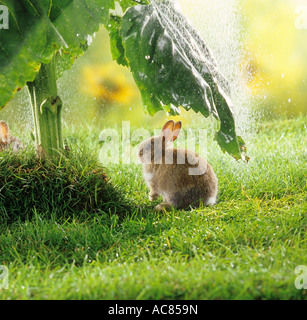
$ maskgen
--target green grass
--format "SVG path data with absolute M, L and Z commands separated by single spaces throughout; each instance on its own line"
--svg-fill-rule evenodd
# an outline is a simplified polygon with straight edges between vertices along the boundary
M 154 206 L 160 201 L 150 202 L 140 167 L 136 165 L 112 165 L 105 169 L 110 180 L 107 196 L 102 194 L 107 184 L 98 181 L 93 171 L 96 167 L 101 169 L 95 158 L 99 149 L 98 132 L 93 131 L 75 132 L 71 129 L 67 135 L 73 154 L 59 166 L 51 166 L 54 171 L 44 188 L 30 189 L 25 193 L 20 186 L 19 180 L 40 176 L 43 169 L 33 165 L 33 152 L 30 148 L 21 154 L 21 160 L 10 154 L 1 153 L 1 174 L 11 186 L 9 190 L 11 196 L 1 197 L 6 191 L 1 187 L 0 263 L 9 268 L 9 288 L 0 290 L 0 299 L 307 299 L 307 289 L 299 290 L 294 287 L 296 265 L 307 265 L 307 243 L 306 239 L 307 209 L 307 117 L 300 117 L 293 119 L 267 122 L 257 126 L 257 133 L 246 139 L 251 159 L 248 165 L 238 162 L 223 154 L 214 142 L 208 141 L 208 157 L 219 178 L 219 203 L 213 207 L 203 207 L 188 211 L 154 212 Z M 82 201 L 78 201 L 78 193 L 67 188 L 61 178 L 61 171 L 64 176 L 80 177 L 79 181 L 82 186 Z M 33 207 L 21 208 L 23 196 Z M 18 168 L 29 166 L 33 169 L 26 173 Z M 9 163 L 18 164 L 9 169 Z

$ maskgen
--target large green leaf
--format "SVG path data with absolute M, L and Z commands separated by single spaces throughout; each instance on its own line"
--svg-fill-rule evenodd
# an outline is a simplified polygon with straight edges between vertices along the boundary
M 0 108 L 6 104 L 14 95 L 17 91 L 21 88 L 29 81 L 33 81 L 40 68 L 41 63 L 49 63 L 54 53 L 58 51 L 58 69 L 59 73 L 66 69 L 70 68 L 75 58 L 82 54 L 87 47 L 88 36 L 99 29 L 100 24 L 107 23 L 109 16 L 109 9 L 114 8 L 114 0 L 0 0 L 0 4 L 8 7 L 9 11 L 9 29 L 0 29 Z
M 117 0 L 117 1 L 120 5 L 124 12 L 127 8 L 129 8 L 138 4 L 149 4 L 150 2 L 150 0 Z
M 111 13 L 109 21 L 105 26 L 109 32 L 111 47 L 111 52 L 114 60 L 116 60 L 118 64 L 120 64 L 124 66 L 128 66 L 128 62 L 125 56 L 125 51 L 123 46 L 122 39 L 119 33 L 119 27 L 122 21 L 122 17 Z M 124 12 L 126 11 L 126 9 L 139 4 L 148 4 L 151 2 L 148 0 L 119 0 L 118 2 Z
M 109 21 L 107 25 L 105 26 L 108 31 L 109 31 L 110 43 L 111 52 L 113 59 L 117 61 L 117 63 L 122 65 L 124 66 L 128 66 L 128 62 L 126 57 L 125 55 L 125 51 L 123 46 L 122 39 L 119 33 L 119 27 L 122 20 L 122 18 L 118 16 L 114 15 L 110 15 Z
M 151 114 L 163 109 L 176 114 L 179 106 L 199 112 L 207 117 L 212 113 L 220 122 L 220 129 L 216 134 L 216 139 L 223 150 L 227 152 L 237 159 L 245 158 L 243 152 L 245 148 L 243 140 L 236 136 L 234 117 L 230 107 L 229 88 L 227 81 L 219 71 L 215 60 L 201 37 L 184 16 L 174 8 L 173 2 L 168 0 L 160 1 L 153 1 L 148 5 L 137 5 L 127 10 L 119 27 L 119 38 L 117 34 L 118 57 L 123 61 L 123 54 L 129 64 L 135 80 L 140 90 L 146 110 Z

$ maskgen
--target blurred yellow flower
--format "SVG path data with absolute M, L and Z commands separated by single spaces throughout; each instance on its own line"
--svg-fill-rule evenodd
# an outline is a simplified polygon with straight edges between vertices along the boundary
M 123 71 L 121 67 L 117 66 L 115 63 L 111 62 L 104 65 L 85 65 L 82 71 L 85 82 L 84 86 L 82 86 L 82 91 L 88 94 L 101 99 L 108 103 L 116 103 L 126 105 L 130 105 L 137 94 L 137 89 L 134 84 L 131 83 Z
M 296 8 L 299 3 L 297 0 L 285 0 L 281 1 L 277 0 L 251 0 L 244 2 L 245 15 L 247 18 L 247 38 L 245 42 L 245 55 L 242 62 L 242 73 L 252 94 L 262 98 L 263 103 L 267 100 L 268 107 L 274 107 L 279 108 L 279 112 L 283 112 L 293 114 L 307 111 L 307 51 L 306 30 L 296 28 L 296 21 L 297 17 Z

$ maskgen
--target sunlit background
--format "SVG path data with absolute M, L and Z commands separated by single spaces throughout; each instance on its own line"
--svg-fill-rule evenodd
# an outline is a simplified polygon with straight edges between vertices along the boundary
M 233 107 L 239 131 L 246 130 L 252 122 L 284 116 L 291 117 L 301 114 L 307 114 L 307 1 L 297 0 L 191 0 L 187 1 L 179 0 L 182 10 L 201 34 L 213 52 L 221 70 L 231 82 Z M 77 126 L 119 127 L 122 121 L 131 121 L 131 127 L 159 127 L 168 116 L 165 112 L 159 112 L 153 117 L 146 115 L 143 110 L 140 95 L 129 70 L 112 62 L 108 34 L 103 28 L 94 35 L 90 48 L 58 82 L 60 96 L 64 102 L 64 121 L 67 126 Z M 24 87 L 0 113 L 0 118 L 6 120 L 14 127 L 14 131 L 32 130 L 32 118 L 27 91 Z M 182 111 L 180 117 L 188 126 L 201 117 L 191 112 Z

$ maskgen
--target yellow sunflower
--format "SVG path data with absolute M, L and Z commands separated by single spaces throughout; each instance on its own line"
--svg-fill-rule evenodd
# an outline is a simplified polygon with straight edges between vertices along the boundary
M 135 85 L 131 81 L 124 72 L 122 67 L 118 66 L 114 63 L 110 63 L 103 65 L 85 65 L 82 71 L 85 82 L 82 87 L 82 91 L 88 94 L 103 100 L 108 103 L 116 103 L 126 105 L 130 104 L 137 95 L 137 89 Z

